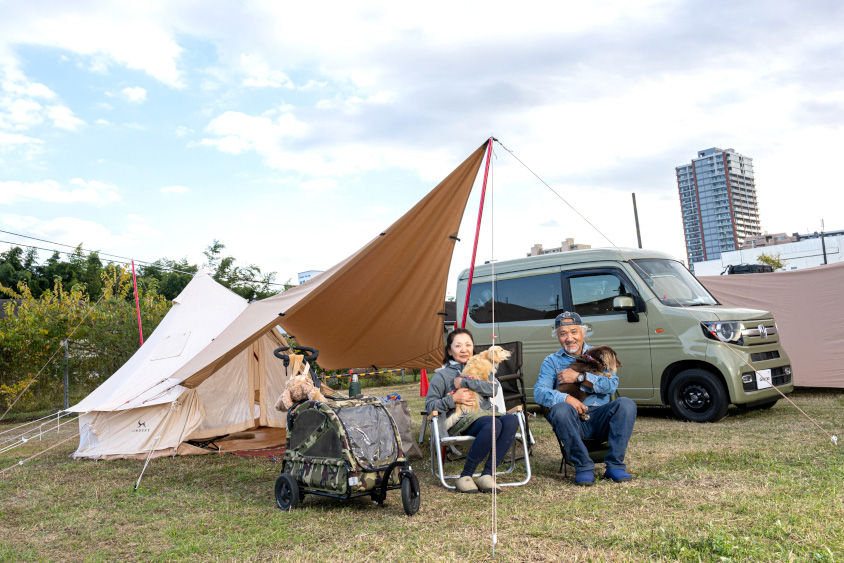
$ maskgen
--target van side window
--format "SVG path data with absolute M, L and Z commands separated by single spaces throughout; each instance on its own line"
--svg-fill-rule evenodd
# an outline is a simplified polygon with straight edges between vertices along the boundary
M 574 311 L 581 315 L 592 315 L 619 314 L 612 309 L 614 298 L 621 295 L 634 295 L 620 278 L 612 274 L 604 273 L 597 273 L 588 275 L 569 277 L 572 300 Z
M 559 273 L 554 273 L 496 281 L 495 292 L 495 322 L 509 322 L 546 319 L 554 319 L 564 308 L 561 287 L 561 278 Z M 476 323 L 492 323 L 492 286 L 490 281 L 472 285 L 469 306 L 469 314 Z

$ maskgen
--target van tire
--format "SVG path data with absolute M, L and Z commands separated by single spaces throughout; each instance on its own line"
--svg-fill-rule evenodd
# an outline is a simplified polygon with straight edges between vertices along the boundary
M 670 383 L 668 393 L 672 412 L 679 419 L 702 423 L 719 421 L 726 415 L 728 404 L 727 394 L 723 385 L 716 376 L 702 369 L 689 369 L 678 374 Z

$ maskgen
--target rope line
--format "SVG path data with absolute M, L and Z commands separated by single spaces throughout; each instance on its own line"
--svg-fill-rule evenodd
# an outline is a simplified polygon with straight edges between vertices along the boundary
M 5 439 L 0 443 L 4 444 L 25 437 L 27 434 L 38 431 L 43 431 L 43 427 L 45 424 L 52 423 L 53 414 L 49 416 L 44 418 L 50 418 L 51 420 L 43 423 L 37 427 L 31 428 L 19 434 Z M 57 417 L 56 430 L 59 430 L 61 426 L 61 423 Z M 71 412 L 66 414 L 62 414 L 62 416 L 71 416 Z M 49 427 L 47 431 L 51 431 L 53 429 Z M 66 424 L 72 420 L 68 420 L 64 423 Z M 62 411 L 60 412 L 64 413 L 67 411 Z M 43 418 L 38 420 L 44 420 Z
M 608 241 L 625 259 L 646 276 L 677 303 L 687 314 L 700 324 L 704 329 L 715 337 L 717 342 L 724 344 L 739 360 L 745 364 L 759 376 L 766 380 L 775 390 L 820 430 L 837 446 L 838 442 L 837 436 L 831 434 L 809 415 L 801 409 L 786 395 L 774 385 L 772 380 L 759 372 L 735 350 L 724 342 L 710 329 L 689 309 L 679 300 L 674 297 L 668 290 L 633 260 L 623 249 L 619 247 L 605 234 L 578 211 L 564 198 L 511 151 L 499 141 L 497 142 L 543 184 L 595 230 L 598 234 Z
M 159 434 L 154 437 L 146 460 L 138 479 L 134 486 L 133 491 L 137 490 L 140 484 L 141 480 L 150 461 L 152 453 L 155 451 L 155 447 L 157 443 L 161 438 L 163 434 L 170 416 L 174 409 L 177 401 L 175 399 L 171 404 L 163 424 L 161 425 Z
M 24 423 L 18 426 L 0 432 L 0 435 L 5 434 L 24 427 L 41 421 L 52 417 L 56 414 L 51 414 L 40 418 L 30 421 Z M 3 441 L 7 441 L 15 438 L 10 438 Z M 64 411 L 58 411 L 61 412 L 66 412 Z
M 492 472 L 493 486 L 491 496 L 491 529 L 492 557 L 495 561 L 495 552 L 498 539 L 497 498 L 497 473 L 496 422 L 495 413 L 497 409 L 496 398 L 496 382 L 501 391 L 500 383 L 496 381 L 497 370 L 495 366 L 495 352 L 493 348 L 493 370 L 492 379 L 493 383 L 492 418 L 491 430 L 492 434 L 492 443 L 491 454 L 493 468 Z M 492 296 L 491 316 L 493 332 L 491 336 L 491 345 L 495 346 L 496 335 L 495 330 L 495 251 L 494 243 L 495 239 L 495 212 L 494 167 L 490 164 L 489 168 L 490 172 L 490 253 Z M 490 158 L 494 153 L 492 141 L 494 137 L 490 136 Z
M 17 442 L 4 446 L 0 450 L 0 454 L 2 454 L 12 450 L 29 442 L 30 441 L 35 439 L 35 436 L 29 438 L 25 438 L 20 436 Z M 51 433 L 53 430 L 53 428 L 47 428 L 45 431 L 43 428 L 39 428 L 40 431 L 38 437 L 40 442 L 44 434 Z M 57 425 L 56 428 L 57 433 L 60 433 L 60 425 Z

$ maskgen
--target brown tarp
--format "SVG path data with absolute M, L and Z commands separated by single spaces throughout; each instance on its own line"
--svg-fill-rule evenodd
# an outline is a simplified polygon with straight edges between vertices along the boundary
M 279 324 L 301 344 L 319 349 L 319 365 L 327 369 L 367 366 L 406 368 L 431 368 L 441 366 L 443 310 L 448 272 L 460 222 L 487 146 L 486 142 L 406 214 L 364 247 L 340 263 L 304 284 L 275 296 L 253 303 L 208 346 L 173 376 L 187 387 L 194 387 L 225 363 L 271 326 Z
M 782 344 L 791 360 L 795 386 L 844 388 L 844 262 L 819 267 L 783 272 L 699 277 L 699 281 L 724 305 L 746 307 L 771 311 L 776 321 Z

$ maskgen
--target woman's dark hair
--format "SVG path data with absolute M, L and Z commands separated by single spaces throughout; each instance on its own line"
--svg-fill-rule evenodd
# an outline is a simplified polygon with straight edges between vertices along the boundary
M 468 330 L 460 328 L 455 328 L 452 332 L 448 334 L 444 348 L 444 359 L 443 363 L 446 365 L 453 359 L 450 354 L 450 348 L 456 336 L 462 334 L 466 334 L 471 338 L 474 345 L 474 341 L 472 333 Z

